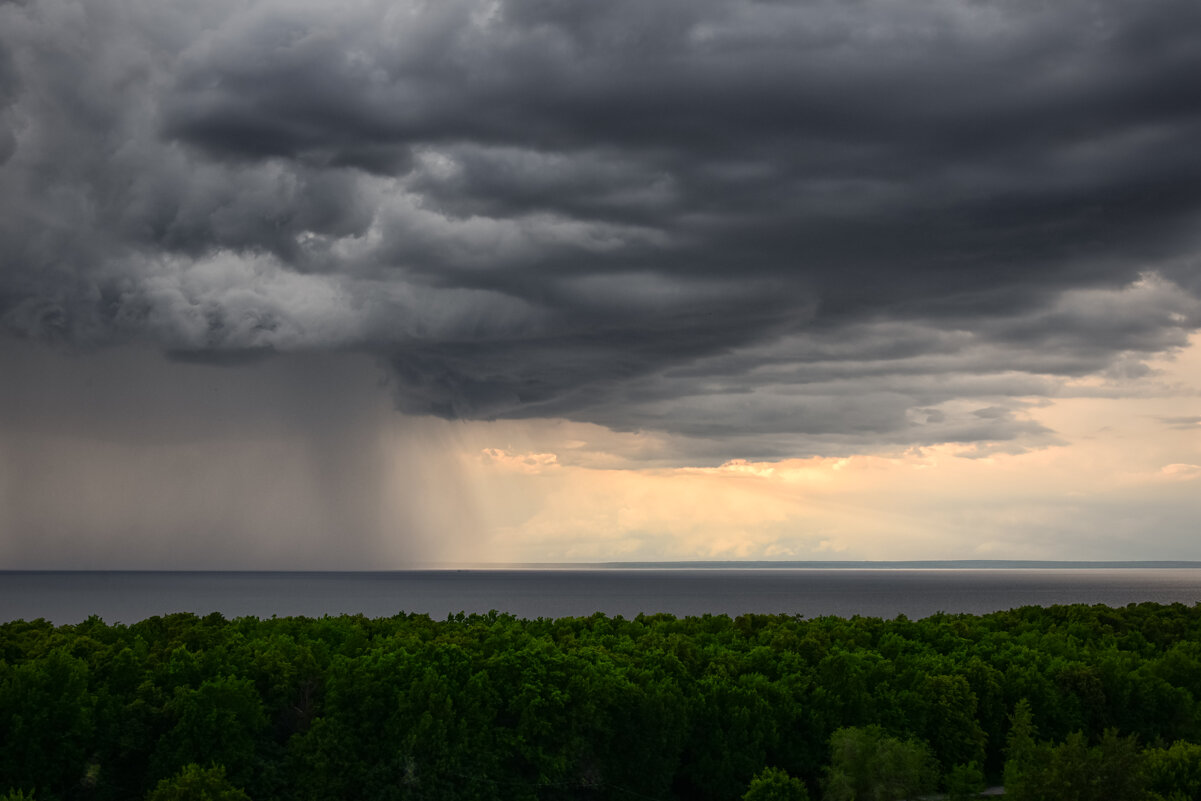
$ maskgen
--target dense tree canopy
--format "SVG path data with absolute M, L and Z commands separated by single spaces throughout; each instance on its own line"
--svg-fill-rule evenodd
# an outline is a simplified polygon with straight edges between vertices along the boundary
M 1030 607 L 983 616 L 937 615 L 922 620 L 777 616 L 520 619 L 495 613 L 432 620 L 425 616 L 238 619 L 180 614 L 113 626 L 96 618 L 59 628 L 40 620 L 0 624 L 0 791 L 45 801 L 168 798 L 176 787 L 203 786 L 212 797 L 299 801 L 335 798 L 408 799 L 688 799 L 726 801 L 747 797 L 900 798 L 936 787 L 959 798 L 1003 779 L 1016 799 L 1201 799 L 1201 606 L 1140 604 L 1117 609 L 1098 606 Z M 918 777 L 888 784 L 872 770 Z

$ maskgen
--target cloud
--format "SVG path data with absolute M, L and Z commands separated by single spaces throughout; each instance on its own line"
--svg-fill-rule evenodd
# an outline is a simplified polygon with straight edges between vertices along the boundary
M 1158 419 L 1170 428 L 1182 430 L 1196 430 L 1198 426 L 1201 426 L 1201 416 L 1195 415 L 1187 415 L 1185 416 L 1171 416 L 1159 417 Z
M 534 456 L 554 469 L 520 471 L 508 462 L 479 457 L 472 480 L 486 514 L 484 543 L 502 560 L 561 559 L 829 558 L 830 552 L 852 559 L 974 558 L 1099 559 L 1192 558 L 1196 553 L 1198 431 L 1166 431 L 1161 420 L 1182 417 L 1195 403 L 1200 349 L 1194 345 L 1173 360 L 1157 360 L 1150 365 L 1170 387 L 1183 380 L 1193 392 L 1139 398 L 1065 397 L 1028 410 L 1029 419 L 1061 432 L 1067 446 L 1023 451 L 1011 443 L 961 442 L 854 456 L 733 460 L 706 468 L 653 461 L 654 439 L 645 434 L 618 434 L 562 422 L 555 431 L 534 423 L 499 422 L 482 442 L 503 441 L 512 444 L 507 456 L 531 466 Z M 955 412 L 980 419 L 1005 417 L 1005 409 L 963 406 Z M 624 450 L 634 454 L 624 463 L 608 458 Z M 588 449 L 603 451 L 603 458 L 588 460 Z M 521 426 L 543 438 L 521 434 Z
M 1160 471 L 1162 476 L 1170 480 L 1179 481 L 1187 481 L 1196 479 L 1201 477 L 1201 465 L 1178 463 L 1166 465 Z
M 354 350 L 386 363 L 402 411 L 458 419 L 557 417 L 623 430 L 667 431 L 690 459 L 768 458 L 954 442 L 1020 450 L 1057 441 L 1027 410 L 1092 375 L 1116 392 L 1148 378 L 1146 359 L 1183 345 L 1201 323 L 1201 152 L 1201 11 L 1194 2 L 926 3 L 615 2 L 588 4 L 542 0 L 318 3 L 265 0 L 205 4 L 40 0 L 0 6 L 0 321 L 14 335 L 87 347 L 137 344 L 212 363 L 279 352 Z

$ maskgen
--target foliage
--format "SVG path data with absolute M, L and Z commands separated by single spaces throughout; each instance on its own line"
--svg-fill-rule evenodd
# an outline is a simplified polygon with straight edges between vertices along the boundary
M 963 801 L 977 797 L 985 788 L 985 780 L 983 772 L 977 763 L 972 763 L 955 765 L 947 774 L 945 780 L 946 794 L 948 801 Z
M 1201 799 L 1201 744 L 1178 741 L 1167 748 L 1149 749 L 1145 754 L 1146 759 L 1145 766 L 1147 782 L 1151 790 L 1163 797 L 1171 797 L 1174 793 L 1186 799 Z
M 829 801 L 899 801 L 933 790 L 937 780 L 933 756 L 925 743 L 888 736 L 879 726 L 839 728 L 831 738 L 831 760 L 825 783 L 825 798 Z
M 1096 746 L 1089 746 L 1082 732 L 1073 732 L 1061 744 L 1041 743 L 1014 752 L 1012 759 L 1023 760 L 1016 774 L 1021 777 L 1019 783 L 1009 780 L 1011 773 L 1007 768 L 1006 796 L 1014 801 L 1140 801 L 1147 796 L 1146 756 L 1139 748 L 1135 737 L 1120 737 L 1114 729 L 1105 732 Z
M 809 801 L 808 789 L 803 782 L 788 775 L 786 771 L 776 768 L 767 767 L 754 776 L 746 792 L 742 797 L 742 801 Z
M 194 763 L 187 764 L 174 776 L 161 780 L 147 797 L 147 801 L 249 801 L 248 796 L 240 789 L 234 787 L 226 777 L 224 767 L 216 765 L 205 770 Z
M 1036 742 L 1037 730 L 1034 725 L 1031 705 L 1028 699 L 1023 698 L 1017 703 L 1012 717 L 1006 745 L 1006 761 L 1004 769 L 1004 784 L 1007 796 L 1018 801 L 1023 801 L 1034 793 L 1035 789 L 1032 785 L 1033 775 L 1038 769 L 1040 763 L 1044 758 Z
M 936 615 L 921 620 L 750 615 L 677 618 L 667 615 L 523 620 L 497 613 L 432 620 L 426 616 L 240 619 L 183 614 L 152 618 L 130 625 L 108 625 L 97 618 L 59 628 L 41 620 L 0 623 L 0 787 L 45 801 L 79 798 L 106 801 L 145 798 L 165 781 L 180 781 L 221 764 L 228 785 L 259 801 L 342 798 L 403 799 L 677 799 L 725 801 L 761 788 L 822 786 L 831 798 L 894 797 L 911 785 L 894 777 L 920 774 L 922 789 L 941 784 L 949 796 L 969 796 L 983 779 L 1004 783 L 1012 801 L 1079 799 L 1201 798 L 1201 606 L 1139 604 L 1117 609 L 1100 606 L 1029 607 L 984 616 Z

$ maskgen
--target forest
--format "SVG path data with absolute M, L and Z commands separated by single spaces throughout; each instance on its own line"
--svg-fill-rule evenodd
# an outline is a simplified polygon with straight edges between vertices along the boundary
M 299 801 L 339 799 L 643 799 L 715 800 L 969 798 L 987 786 L 1002 786 L 1011 801 L 1201 800 L 1201 606 L 1138 604 L 1120 608 L 1089 606 L 1026 607 L 982 616 L 940 614 L 918 620 L 750 615 L 677 618 L 667 615 L 526 620 L 498 613 L 433 620 L 426 616 L 239 619 L 178 614 L 114 626 L 94 617 L 74 626 L 23 620 L 0 625 L 0 799 Z

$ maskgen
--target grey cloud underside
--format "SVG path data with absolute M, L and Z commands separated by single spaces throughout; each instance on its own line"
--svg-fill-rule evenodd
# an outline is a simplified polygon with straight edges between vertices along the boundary
M 184 359 L 219 361 L 286 350 L 363 350 L 390 364 L 401 410 L 447 417 L 568 417 L 626 430 L 663 429 L 711 455 L 772 455 L 939 442 L 1053 442 L 1020 414 L 1030 398 L 1058 394 L 1067 378 L 1099 374 L 1116 383 L 1146 380 L 1144 357 L 1180 346 L 1200 323 L 1201 147 L 1201 7 L 1191 0 L 1036 3 L 484 2 L 451 1 L 427 4 L 361 3 L 348 10 L 299 3 L 205 4 L 35 2 L 0 7 L 0 315 L 17 334 L 80 343 L 148 341 Z

